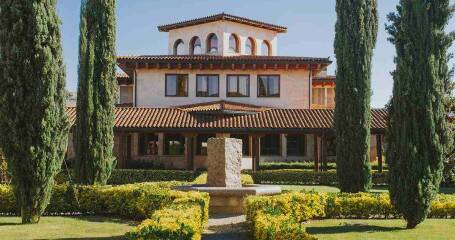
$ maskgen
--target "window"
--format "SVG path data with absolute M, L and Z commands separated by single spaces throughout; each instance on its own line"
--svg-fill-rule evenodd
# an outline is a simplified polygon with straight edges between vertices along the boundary
M 280 151 L 281 147 L 281 139 L 279 134 L 270 134 L 260 138 L 260 147 L 261 155 L 270 156 L 279 156 L 281 155 Z
M 229 38 L 229 52 L 234 53 L 238 53 L 240 49 L 239 48 L 240 44 L 239 43 L 239 39 L 235 34 L 231 34 Z
M 321 106 L 332 107 L 335 105 L 335 89 L 331 87 L 330 88 L 322 87 L 313 87 L 312 92 L 312 104 Z
M 280 97 L 280 77 L 277 75 L 259 75 L 258 78 L 258 97 Z
M 180 97 L 184 97 L 188 96 L 188 75 L 182 74 L 167 74 L 166 76 L 165 91 L 165 95 L 167 96 Z
M 245 49 L 245 54 L 248 55 L 255 55 L 255 43 L 253 38 L 249 37 L 246 42 Z
M 197 88 L 196 96 L 199 97 L 218 97 L 219 95 L 219 76 L 217 75 L 197 75 L 196 80 L 196 90 Z
M 203 155 L 203 156 L 207 155 L 207 143 L 209 138 L 215 137 L 215 135 L 205 134 L 201 134 L 197 136 L 197 145 L 196 154 L 199 155 Z
M 185 140 L 184 136 L 177 134 L 166 134 L 164 137 L 164 155 L 184 155 L 184 150 Z
M 242 154 L 245 156 L 250 156 L 250 152 L 249 136 L 246 134 L 231 134 L 231 138 L 241 139 L 242 141 Z
M 203 53 L 202 50 L 202 46 L 201 41 L 199 37 L 195 36 L 195 38 L 194 36 L 190 42 L 190 54 L 193 55 L 198 55 Z
M 325 89 L 323 88 L 313 88 L 312 93 L 312 100 L 313 104 L 320 105 L 325 105 Z
M 265 56 L 269 56 L 273 55 L 271 53 L 271 47 L 269 42 L 265 40 L 262 42 L 261 49 L 261 55 Z
M 249 97 L 249 91 L 250 93 L 249 84 L 249 75 L 228 75 L 227 78 L 227 96 L 230 97 Z
M 335 104 L 335 89 L 333 88 L 327 88 L 327 105 L 330 106 L 334 106 Z
M 158 147 L 159 145 L 158 140 L 158 136 L 152 133 L 144 133 L 139 135 L 139 155 L 143 156 L 146 155 L 158 155 Z
M 207 42 L 207 53 L 217 53 L 218 51 L 218 39 L 216 35 L 217 34 L 212 33 L 208 35 Z
M 287 155 L 290 156 L 304 156 L 306 152 L 306 141 L 305 135 L 301 134 L 290 134 L 288 135 L 287 136 Z
M 173 54 L 176 55 L 183 55 L 184 53 L 184 44 L 183 40 L 179 39 L 174 43 L 174 50 Z

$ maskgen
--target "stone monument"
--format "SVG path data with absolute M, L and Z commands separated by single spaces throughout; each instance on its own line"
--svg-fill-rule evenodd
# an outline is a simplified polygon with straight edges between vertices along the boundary
M 231 138 L 210 138 L 208 141 L 207 151 L 208 151 L 208 169 L 207 185 L 210 187 L 215 187 L 238 188 L 242 187 L 241 180 L 241 172 L 242 150 L 242 140 Z
M 180 186 L 175 188 L 176 190 L 187 191 L 197 191 L 206 192 L 210 194 L 209 213 L 240 214 L 244 214 L 244 199 L 250 195 L 273 195 L 281 193 L 281 188 L 278 186 L 256 185 L 241 185 L 241 178 L 242 144 L 241 139 L 227 138 L 210 138 L 208 141 L 208 169 L 207 184 L 202 185 Z

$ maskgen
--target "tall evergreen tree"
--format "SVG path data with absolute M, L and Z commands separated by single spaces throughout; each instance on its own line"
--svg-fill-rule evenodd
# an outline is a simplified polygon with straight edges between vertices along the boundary
M 79 68 L 79 79 L 77 103 L 76 136 L 76 160 L 75 169 L 78 182 L 85 184 L 106 184 L 107 181 L 116 162 L 113 153 L 114 104 L 116 93 L 115 76 L 116 60 L 115 41 L 116 35 L 115 0 L 83 0 L 81 8 Z
M 449 73 L 448 62 L 448 49 L 453 39 L 444 31 L 450 17 L 449 0 L 401 0 L 396 13 L 389 14 L 389 20 L 393 23 L 387 28 L 391 36 L 390 40 L 396 46 L 396 69 L 393 73 L 393 95 L 390 105 L 388 127 L 386 139 L 388 146 L 386 153 L 389 166 L 389 190 L 392 204 L 405 218 L 408 228 L 414 228 L 426 218 L 431 202 L 438 191 L 442 175 L 444 148 L 448 141 L 448 131 L 444 101 L 445 97 L 444 81 Z
M 65 104 L 65 69 L 62 57 L 61 38 L 59 30 L 60 21 L 56 12 L 56 0 L 1 0 L 0 6 L 0 144 L 8 162 L 8 166 L 12 175 L 13 188 L 20 207 L 22 218 L 22 223 L 37 223 L 49 202 L 54 181 L 54 176 L 60 169 L 67 145 L 68 137 L 68 123 Z
M 337 16 L 335 41 L 334 45 L 337 62 L 335 121 L 336 140 L 337 172 L 341 192 L 351 192 L 368 191 L 371 186 L 371 167 L 369 161 L 370 127 L 371 117 L 370 108 L 371 86 L 371 61 L 376 40 L 378 26 L 377 5 L 376 0 L 336 0 L 336 7 Z

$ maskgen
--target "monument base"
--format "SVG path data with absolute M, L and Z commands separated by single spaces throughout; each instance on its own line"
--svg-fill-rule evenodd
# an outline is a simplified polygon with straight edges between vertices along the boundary
M 241 187 L 236 188 L 218 187 L 210 187 L 206 185 L 192 185 L 188 186 L 179 186 L 174 188 L 175 190 L 184 191 L 194 191 L 205 192 L 209 193 L 210 198 L 209 211 L 210 214 L 216 214 L 220 213 L 225 214 L 244 214 L 245 207 L 244 206 L 244 201 L 247 196 L 274 195 L 281 193 L 281 189 L 279 186 L 259 185 L 245 185 Z

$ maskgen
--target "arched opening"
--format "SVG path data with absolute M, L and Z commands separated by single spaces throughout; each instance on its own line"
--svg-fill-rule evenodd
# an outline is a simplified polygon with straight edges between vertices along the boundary
M 255 40 L 253 38 L 249 37 L 246 42 L 245 47 L 245 54 L 248 55 L 255 55 L 256 53 L 256 47 Z
M 183 55 L 184 53 L 184 43 L 182 39 L 179 39 L 175 41 L 173 49 L 173 54 L 176 55 Z
M 207 40 L 207 53 L 218 53 L 218 39 L 216 35 L 217 34 L 212 33 L 208 35 Z
M 266 56 L 271 56 L 272 54 L 271 46 L 269 42 L 266 40 L 265 39 L 262 43 L 261 50 L 261 55 Z
M 239 53 L 240 51 L 240 41 L 238 36 L 234 34 L 231 34 L 229 38 L 229 52 L 234 53 Z
M 191 39 L 190 44 L 190 55 L 198 55 L 203 53 L 202 50 L 202 46 L 200 38 L 196 36 L 195 36 Z

